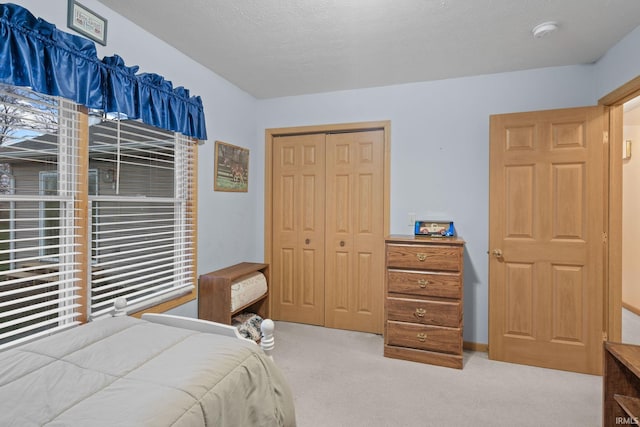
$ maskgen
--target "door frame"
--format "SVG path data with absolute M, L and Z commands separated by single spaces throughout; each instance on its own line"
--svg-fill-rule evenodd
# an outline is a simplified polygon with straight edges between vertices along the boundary
M 264 262 L 268 264 L 272 263 L 272 233 L 273 217 L 272 213 L 273 205 L 272 201 L 273 191 L 272 187 L 273 173 L 272 165 L 273 159 L 273 141 L 275 137 L 280 136 L 321 133 L 329 133 L 352 132 L 375 130 L 383 130 L 384 136 L 384 147 L 383 202 L 384 206 L 383 219 L 383 231 L 385 236 L 389 234 L 390 226 L 390 150 L 391 120 L 376 121 L 334 124 L 303 126 L 282 128 L 273 128 L 265 129 L 265 172 L 264 205 Z M 269 301 L 269 312 L 271 312 L 271 301 Z
M 604 336 L 605 340 L 620 342 L 622 337 L 622 183 L 623 104 L 627 101 L 640 95 L 640 77 L 639 75 L 598 100 L 598 104 L 607 107 L 609 111 L 609 144 L 608 205 L 605 210 L 608 233 L 608 246 L 605 276 L 606 283 L 604 299 L 605 327 Z

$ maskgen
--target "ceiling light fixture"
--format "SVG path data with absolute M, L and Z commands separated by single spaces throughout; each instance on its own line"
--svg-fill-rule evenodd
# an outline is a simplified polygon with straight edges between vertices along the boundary
M 557 30 L 558 28 L 558 23 L 551 21 L 547 21 L 549 22 L 544 22 L 534 27 L 532 31 L 533 37 L 537 39 L 545 37 L 548 34 Z

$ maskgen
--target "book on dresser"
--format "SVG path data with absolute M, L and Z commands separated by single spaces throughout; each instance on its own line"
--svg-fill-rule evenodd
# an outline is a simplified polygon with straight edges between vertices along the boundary
M 389 357 L 462 369 L 463 365 L 463 255 L 464 241 L 455 237 L 433 237 L 392 235 L 385 240 L 386 254 L 385 305 L 384 324 L 384 356 Z

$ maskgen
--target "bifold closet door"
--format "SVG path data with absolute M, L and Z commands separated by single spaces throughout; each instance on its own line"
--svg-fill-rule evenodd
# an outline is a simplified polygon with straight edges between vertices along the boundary
M 280 136 L 273 139 L 272 226 L 271 300 L 274 319 L 366 332 L 382 333 L 383 323 L 384 237 L 384 132 L 380 130 L 331 134 L 321 133 L 317 134 Z
M 383 327 L 384 234 L 384 201 L 383 197 L 384 179 L 384 134 L 382 130 L 374 131 L 328 134 L 326 144 L 326 166 L 325 297 L 325 326 L 344 329 L 376 333 L 382 333 Z
M 273 242 L 271 271 L 272 291 L 272 315 L 274 319 L 324 326 L 324 240 L 325 204 L 325 134 L 320 134 L 275 137 L 273 145 L 273 180 L 272 184 L 273 204 Z

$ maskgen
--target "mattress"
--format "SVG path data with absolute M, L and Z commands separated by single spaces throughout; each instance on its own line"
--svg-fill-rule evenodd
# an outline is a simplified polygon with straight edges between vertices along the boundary
M 116 317 L 92 322 L 35 342 L 0 353 L 0 426 L 230 426 L 294 426 L 295 420 L 291 391 L 280 371 L 258 346 L 249 341 L 166 326 L 128 317 Z
M 230 310 L 233 312 L 249 304 L 267 293 L 267 284 L 266 277 L 261 272 L 255 272 L 236 281 L 232 282 L 231 289 L 231 305 Z

